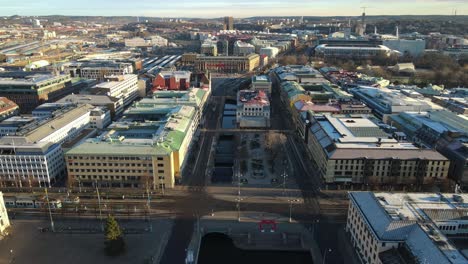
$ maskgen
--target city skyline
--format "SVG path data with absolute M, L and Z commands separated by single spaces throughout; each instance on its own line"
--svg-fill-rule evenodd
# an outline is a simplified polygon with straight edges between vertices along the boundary
M 106 16 L 137 16 L 160 17 L 188 17 L 215 18 L 228 15 L 240 18 L 254 16 L 352 16 L 359 15 L 362 11 L 361 6 L 368 7 L 366 12 L 370 15 L 452 15 L 456 9 L 458 15 L 468 15 L 468 4 L 463 0 L 425 0 L 405 1 L 401 0 L 391 1 L 380 0 L 370 2 L 354 0 L 350 1 L 340 0 L 331 1 L 319 0 L 310 1 L 300 0 L 293 0 L 286 3 L 282 1 L 268 0 L 249 1 L 245 0 L 233 1 L 219 1 L 211 0 L 174 2 L 170 4 L 153 2 L 148 0 L 143 0 L 136 4 L 132 2 L 103 0 L 98 2 L 89 0 L 77 2 L 66 2 L 55 0 L 50 0 L 46 3 L 29 0 L 18 2 L 12 2 L 2 3 L 1 16 L 21 15 L 26 16 L 61 15 Z

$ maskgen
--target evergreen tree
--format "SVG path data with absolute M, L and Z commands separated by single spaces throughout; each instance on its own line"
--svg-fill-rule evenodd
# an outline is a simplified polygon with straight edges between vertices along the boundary
M 121 254 L 126 251 L 125 250 L 125 241 L 124 241 L 122 232 L 118 223 L 115 218 L 111 215 L 109 215 L 107 219 L 105 231 L 105 250 L 107 255 L 112 256 L 116 256 Z

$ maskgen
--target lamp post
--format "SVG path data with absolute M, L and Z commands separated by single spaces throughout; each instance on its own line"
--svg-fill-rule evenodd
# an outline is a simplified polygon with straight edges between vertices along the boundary
M 328 249 L 327 249 L 324 251 L 322 264 L 325 264 L 326 262 L 326 257 L 328 253 L 332 251 L 329 247 Z
M 292 221 L 292 206 L 294 202 L 299 202 L 299 200 L 297 199 L 291 199 L 287 200 L 289 201 L 289 223 L 293 222 Z
M 101 206 L 101 202 L 98 186 L 97 179 L 95 182 L 97 195 L 99 208 L 99 214 L 101 226 L 101 231 L 104 232 L 104 228 L 102 220 L 102 213 Z
M 49 200 L 47 188 L 45 188 L 46 200 L 47 200 L 49 215 L 51 223 L 51 228 L 52 232 L 55 232 L 55 228 L 54 223 L 52 216 L 50 202 Z
M 281 175 L 283 178 L 283 195 L 285 195 L 286 180 L 287 176 L 288 176 L 286 172 L 284 171 L 282 175 Z

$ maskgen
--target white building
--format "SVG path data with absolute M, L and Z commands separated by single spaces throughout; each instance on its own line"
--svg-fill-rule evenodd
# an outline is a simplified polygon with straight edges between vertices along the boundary
M 468 235 L 468 219 L 466 219 L 468 195 L 464 194 L 414 193 L 383 193 L 361 192 L 349 192 L 350 200 L 346 230 L 350 234 L 351 242 L 357 253 L 362 263 L 382 264 L 389 263 L 416 263 L 439 264 L 466 264 L 468 260 L 461 251 L 467 251 L 463 248 L 458 248 L 446 235 L 461 237 Z
M 252 76 L 252 90 L 259 91 L 261 90 L 271 95 L 272 83 L 267 75 L 261 75 L 259 76 Z
M 112 121 L 111 120 L 111 116 L 110 112 L 107 108 L 103 107 L 97 107 L 93 109 L 92 109 L 90 113 L 90 127 L 92 128 L 103 129 L 110 125 Z
M 168 45 L 168 40 L 160 36 L 155 35 L 157 36 L 153 36 L 146 38 L 137 37 L 129 39 L 125 39 L 125 46 L 128 47 L 154 47 L 152 46 L 164 47 Z
M 268 56 L 269 59 L 274 58 L 278 55 L 279 51 L 280 50 L 276 47 L 265 47 L 260 49 L 260 55 L 264 55 Z
M 237 107 L 236 120 L 240 127 L 270 127 L 270 104 L 267 94 L 262 90 L 255 91 L 249 90 L 240 90 L 237 95 Z
M 133 101 L 137 99 L 138 95 L 138 76 L 134 74 L 125 74 L 127 75 L 109 76 L 105 77 L 105 81 L 94 86 L 91 90 L 92 93 L 96 95 L 105 95 L 116 98 L 123 98 L 123 105 L 126 106 L 130 105 Z
M 337 58 L 369 58 L 381 56 L 389 56 L 392 54 L 392 50 L 387 47 L 382 45 L 374 46 L 339 46 L 324 44 L 316 46 L 315 51 L 318 56 Z
M 255 53 L 255 46 L 254 46 L 251 44 L 240 41 L 236 41 L 234 44 L 233 53 L 234 56 L 245 56 L 250 54 Z
M 10 226 L 10 223 L 7 211 L 3 197 L 3 193 L 1 191 L 0 193 L 0 236 L 4 234 L 6 229 Z
M 30 123 L 19 128 L 12 134 L 5 136 L 0 139 L 0 186 L 13 186 L 17 187 L 36 186 L 49 186 L 59 177 L 65 174 L 65 166 L 62 150 L 60 146 L 63 142 L 70 140 L 77 136 L 80 132 L 89 127 L 90 119 L 90 112 L 94 107 L 90 105 L 79 105 L 74 108 L 69 108 L 62 111 L 64 112 L 56 112 L 54 117 Z
M 413 56 L 419 56 L 423 54 L 426 47 L 426 43 L 425 40 L 419 39 L 415 40 L 399 39 L 392 39 L 388 40 L 383 40 L 383 45 L 386 46 L 391 49 L 394 50 L 398 51 L 403 54 L 407 54 Z
M 63 64 L 63 68 L 65 72 L 69 72 L 72 77 L 79 77 L 83 78 L 92 79 L 103 80 L 106 76 L 113 75 L 122 75 L 129 74 L 133 73 L 134 69 L 131 63 L 121 62 L 117 62 L 110 60 L 90 60 L 92 61 L 87 61 L 71 62 Z

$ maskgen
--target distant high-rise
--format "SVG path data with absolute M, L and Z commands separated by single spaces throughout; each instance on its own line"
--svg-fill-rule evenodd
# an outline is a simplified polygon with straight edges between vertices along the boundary
M 230 17 L 224 17 L 224 22 L 223 29 L 226 30 L 234 30 L 234 20 L 232 16 L 228 16 Z

